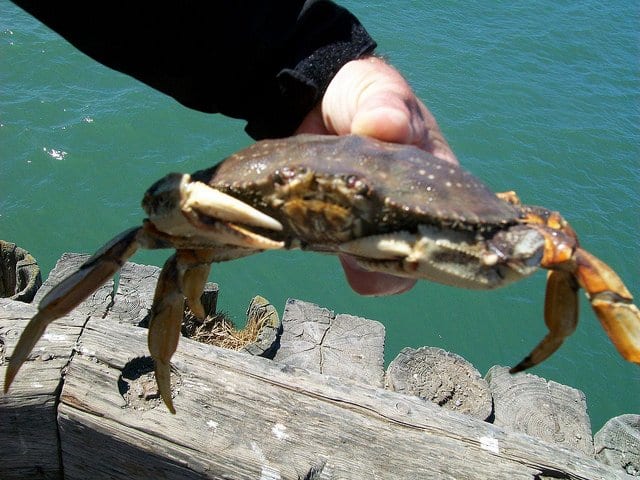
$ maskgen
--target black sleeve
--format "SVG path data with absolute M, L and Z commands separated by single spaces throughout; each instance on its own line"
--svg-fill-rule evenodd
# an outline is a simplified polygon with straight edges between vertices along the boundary
M 19 6 L 62 36 L 77 48 L 102 64 L 129 75 L 170 96 L 190 108 L 209 113 L 218 113 L 248 120 L 246 130 L 254 139 L 289 135 L 320 99 L 333 76 L 347 62 L 372 52 L 376 45 L 356 18 L 348 11 L 327 0 L 254 0 L 159 2 L 104 0 L 79 2 L 64 0 L 12 0 Z

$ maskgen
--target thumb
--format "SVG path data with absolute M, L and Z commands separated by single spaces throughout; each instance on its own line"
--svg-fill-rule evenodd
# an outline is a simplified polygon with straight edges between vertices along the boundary
M 329 132 L 339 134 L 358 134 L 396 143 L 413 145 L 456 164 L 457 160 L 445 139 L 435 119 L 423 103 L 418 100 L 411 88 L 399 72 L 379 58 L 370 57 L 347 63 L 336 75 L 328 87 L 322 102 L 322 109 L 323 122 Z
M 404 144 L 415 144 L 415 136 L 412 130 L 411 115 L 405 102 L 397 94 L 371 87 L 361 95 L 357 111 L 354 113 L 351 124 L 351 133 L 372 137 L 380 140 Z
M 408 143 L 410 126 L 410 112 L 403 97 L 412 95 L 411 90 L 399 73 L 380 59 L 372 57 L 350 62 L 341 68 L 329 85 L 322 102 L 322 110 L 324 123 L 329 131 L 339 135 L 353 133 L 399 143 Z

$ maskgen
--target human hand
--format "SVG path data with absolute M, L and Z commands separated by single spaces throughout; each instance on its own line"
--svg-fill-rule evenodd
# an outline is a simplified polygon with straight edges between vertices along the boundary
M 397 143 L 413 145 L 457 165 L 457 159 L 445 139 L 434 117 L 422 102 L 417 98 L 409 85 L 395 69 L 377 57 L 369 57 L 349 62 L 343 66 L 330 83 L 321 102 L 310 112 L 297 129 L 296 133 L 332 134 L 336 135 L 357 134 Z M 344 255 L 339 257 L 350 285 L 358 294 L 375 296 L 402 293 L 412 288 L 416 280 L 365 270 L 351 257 Z

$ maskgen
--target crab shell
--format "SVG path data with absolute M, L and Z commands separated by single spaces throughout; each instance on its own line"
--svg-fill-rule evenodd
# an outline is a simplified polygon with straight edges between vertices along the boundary
M 545 240 L 536 230 L 517 228 L 524 214 L 519 206 L 503 201 L 478 179 L 466 171 L 414 147 L 383 142 L 359 136 L 338 137 L 301 135 L 292 138 L 259 142 L 229 157 L 215 167 L 194 173 L 185 181 L 203 183 L 255 207 L 282 225 L 282 231 L 252 230 L 284 243 L 285 247 L 337 253 L 350 253 L 365 268 L 412 278 L 422 278 L 458 287 L 479 289 L 496 288 L 533 273 L 540 264 Z M 156 226 L 170 209 L 158 208 L 144 201 L 143 206 Z M 498 263 L 498 258 L 509 259 Z
M 435 225 L 444 228 L 479 231 L 493 230 L 517 223 L 520 213 L 518 208 L 501 200 L 478 179 L 464 170 L 414 147 L 383 142 L 359 136 L 334 137 L 309 135 L 301 135 L 288 139 L 259 142 L 231 156 L 215 167 L 192 174 L 192 181 L 200 181 L 240 199 L 278 220 L 285 226 L 283 236 L 297 237 L 311 245 L 342 242 L 371 235 L 416 228 L 420 224 Z
M 495 194 L 468 172 L 417 149 L 355 136 L 340 137 L 303 135 L 286 139 L 262 141 L 234 154 L 215 167 L 192 174 L 170 174 L 150 187 L 142 201 L 149 218 L 142 225 L 119 234 L 42 299 L 37 313 L 27 326 L 13 352 L 5 379 L 5 392 L 48 324 L 71 310 L 120 269 L 121 265 L 139 248 L 172 248 L 177 251 L 165 264 L 158 282 L 151 311 L 149 347 L 156 364 L 156 375 L 161 395 L 173 413 L 170 386 L 170 361 L 179 341 L 185 296 L 192 311 L 201 318 L 205 314 L 199 299 L 212 262 L 229 260 L 265 250 L 299 248 L 335 254 L 350 254 L 364 268 L 412 278 L 421 278 L 460 287 L 485 289 L 499 287 L 533 273 L 539 267 L 549 269 L 544 318 L 550 332 L 512 372 L 526 369 L 549 357 L 575 329 L 578 318 L 577 288 L 584 288 L 593 308 L 611 340 L 625 359 L 640 364 L 640 313 L 623 283 L 611 268 L 579 246 L 575 233 L 559 214 L 542 208 L 521 205 L 515 193 Z

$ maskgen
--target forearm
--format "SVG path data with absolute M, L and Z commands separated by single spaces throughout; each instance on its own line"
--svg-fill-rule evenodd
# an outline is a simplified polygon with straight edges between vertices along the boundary
M 129 75 L 170 96 L 190 108 L 209 113 L 220 113 L 248 121 L 247 130 L 254 138 L 277 137 L 291 134 L 304 117 L 320 100 L 329 82 L 342 65 L 373 50 L 376 45 L 357 20 L 349 12 L 326 0 L 303 0 L 193 2 L 180 4 L 103 1 L 89 2 L 12 0 L 62 36 L 80 50 L 104 65 Z

